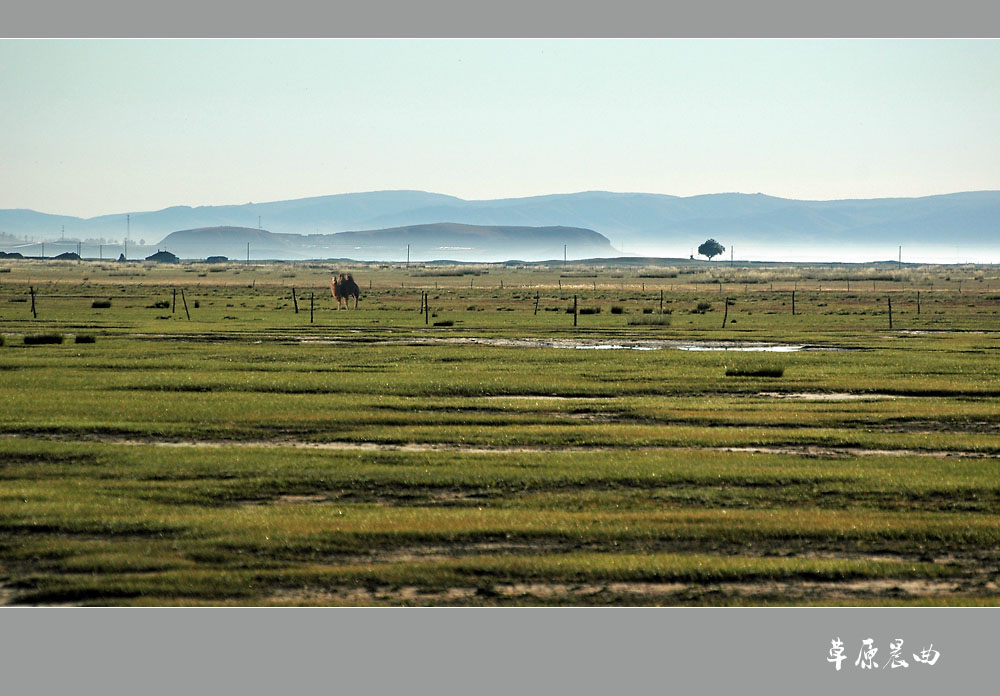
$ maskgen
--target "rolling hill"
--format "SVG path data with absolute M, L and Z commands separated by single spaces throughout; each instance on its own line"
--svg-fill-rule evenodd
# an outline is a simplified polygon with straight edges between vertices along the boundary
M 514 255 L 526 258 L 562 258 L 564 245 L 573 249 L 576 257 L 612 255 L 615 251 L 605 237 L 591 230 L 558 226 L 546 227 L 511 226 L 480 226 L 450 223 L 438 223 L 382 229 L 307 235 L 278 233 L 252 228 L 225 226 L 199 228 L 172 232 L 158 245 L 186 258 L 202 258 L 217 254 L 242 259 L 249 252 L 252 258 L 306 259 L 311 258 L 352 258 L 360 260 L 405 260 L 408 247 L 411 260 L 508 260 Z

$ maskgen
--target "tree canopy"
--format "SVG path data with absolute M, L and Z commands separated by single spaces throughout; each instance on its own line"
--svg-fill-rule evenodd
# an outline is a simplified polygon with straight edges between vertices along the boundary
M 709 239 L 698 247 L 698 251 L 699 255 L 707 256 L 710 261 L 715 256 L 722 254 L 726 248 L 714 239 Z

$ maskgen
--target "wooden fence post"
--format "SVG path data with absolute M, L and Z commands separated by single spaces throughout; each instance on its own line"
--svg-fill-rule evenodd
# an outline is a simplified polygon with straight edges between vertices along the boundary
M 726 325 L 728 315 L 729 297 L 726 297 L 725 302 L 725 308 L 724 317 L 722 325 L 722 329 L 726 327 Z
M 173 290 L 172 312 L 172 313 L 176 313 L 176 301 L 177 291 L 175 287 Z
M 35 301 L 35 291 L 32 285 L 29 290 L 30 290 L 31 304 L 31 310 L 33 317 L 37 319 L 37 315 Z
M 295 288 L 292 288 L 292 297 L 294 306 L 294 310 L 296 314 L 299 312 L 299 307 L 298 307 L 296 295 Z
M 575 328 L 577 325 L 577 297 L 578 296 L 574 295 L 573 316 L 573 324 Z
M 190 321 L 190 315 L 189 313 L 185 295 L 183 288 L 181 291 L 182 299 L 183 304 L 188 321 Z
M 425 325 L 429 323 L 429 298 L 427 293 L 425 293 L 424 306 Z
M 536 290 L 536 295 L 534 307 L 534 315 L 538 316 L 537 315 L 539 302 L 539 294 Z
M 892 313 L 891 297 L 887 297 L 888 305 L 889 327 L 890 331 L 893 328 Z
M 919 315 L 921 310 L 920 297 L 920 292 L 918 289 L 917 294 L 917 314 Z
M 312 325 L 314 318 L 314 293 L 310 293 L 310 322 Z
M 792 312 L 793 316 L 796 315 L 795 296 L 796 292 L 794 289 L 792 292 Z

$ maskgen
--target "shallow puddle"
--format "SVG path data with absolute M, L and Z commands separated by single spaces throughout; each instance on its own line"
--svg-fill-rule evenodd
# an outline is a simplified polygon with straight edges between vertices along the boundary
M 409 343 L 434 343 L 467 344 L 506 347 L 550 348 L 584 350 L 629 350 L 648 351 L 666 349 L 693 351 L 783 352 L 812 351 L 848 351 L 861 349 L 836 346 L 797 344 L 784 344 L 769 342 L 707 341 L 658 340 L 640 339 L 617 342 L 590 341 L 585 339 L 521 339 L 499 338 L 447 338 L 439 339 L 409 341 Z
M 759 392 L 758 396 L 773 398 L 812 401 L 843 401 L 866 400 L 893 400 L 906 397 L 891 394 L 869 393 L 847 393 L 849 392 L 835 393 L 805 392 L 797 393 L 767 392 Z
M 809 347 L 802 345 L 744 344 L 724 345 L 726 344 L 687 344 L 685 345 L 674 346 L 679 350 L 692 351 L 728 351 L 751 352 L 794 352 L 811 349 L 814 350 L 824 348 Z

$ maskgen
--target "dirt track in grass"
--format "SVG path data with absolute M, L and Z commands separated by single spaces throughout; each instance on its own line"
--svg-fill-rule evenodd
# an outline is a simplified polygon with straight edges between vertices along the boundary
M 42 435 L 6 432 L 0 434 L 0 438 L 15 438 L 80 442 L 98 442 L 121 445 L 194 448 L 288 448 L 307 450 L 393 452 L 453 452 L 471 454 L 619 451 L 620 447 L 610 445 L 576 446 L 481 446 L 444 443 L 381 443 L 340 441 L 318 442 L 279 438 L 264 440 L 204 440 L 184 439 L 172 440 L 126 437 L 100 433 L 56 435 L 48 434 Z M 996 455 L 978 451 L 956 450 L 881 449 L 798 445 L 783 446 L 643 446 L 635 448 L 645 451 L 706 451 L 739 452 L 758 454 L 776 454 L 817 458 L 873 457 L 989 458 Z

